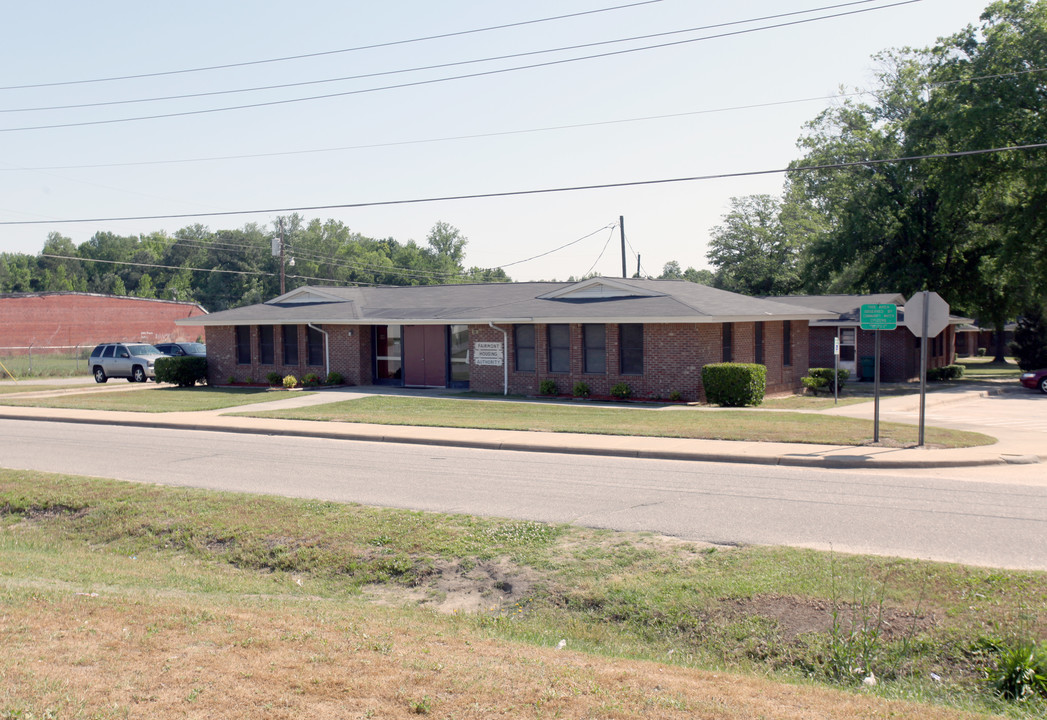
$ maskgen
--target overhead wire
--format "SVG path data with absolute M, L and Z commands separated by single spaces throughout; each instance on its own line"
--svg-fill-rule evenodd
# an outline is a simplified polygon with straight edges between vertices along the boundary
M 364 94 L 389 90 L 416 87 L 458 80 L 492 76 L 517 71 L 556 66 L 581 61 L 599 59 L 652 50 L 678 46 L 704 41 L 803 24 L 917 3 L 924 0 L 900 0 L 892 3 L 871 8 L 863 8 L 812 18 L 791 21 L 764 26 L 675 41 L 588 55 L 438 78 L 419 80 L 390 85 L 329 93 L 305 97 L 266 101 L 221 107 L 129 117 L 4 128 L 0 128 L 0 132 L 15 132 L 103 125 L 159 119 L 194 116 L 237 110 L 252 109 Z
M 537 50 L 392 70 L 331 78 L 292 82 L 250 87 L 162 96 L 23 108 L 0 108 L 0 114 L 11 113 L 34 112 L 116 106 L 120 105 L 190 99 L 319 85 L 456 67 L 563 52 L 684 34 L 816 12 L 867 3 L 876 0 L 855 0 L 851 2 L 805 10 L 788 12 L 754 18 L 608 40 L 590 42 Z M 867 8 L 866 12 L 880 8 Z M 923 0 L 909 0 L 914 3 Z
M 600 253 L 592 265 L 586 273 L 584 273 L 583 277 L 587 277 L 593 270 L 600 261 L 606 251 L 614 232 L 615 227 L 612 226 L 602 249 Z
M 86 84 L 161 77 L 243 67 L 313 58 L 402 45 L 474 34 L 596 14 L 663 2 L 663 0 L 643 0 L 633 3 L 530 20 L 413 38 L 318 52 L 192 68 L 89 79 L 18 85 L 0 87 L 0 91 Z M 868 3 L 874 0 L 861 0 Z
M 850 92 L 843 92 L 828 96 L 818 96 L 680 112 L 608 120 L 471 134 L 395 141 L 324 148 L 217 156 L 126 162 L 47 166 L 22 166 L 0 167 L 0 172 L 23 171 L 39 171 L 106 168 L 111 167 L 129 167 L 223 161 L 337 152 L 486 138 L 644 122 L 726 112 L 774 107 L 808 102 L 829 101 L 874 94 L 872 90 L 857 90 Z M 1047 72 L 1047 68 L 1032 68 L 1026 70 L 945 81 L 922 83 L 923 87 L 940 87 L 952 84 L 971 83 L 1041 72 Z
M 1036 150 L 1047 148 L 1047 142 L 971 150 L 821 164 L 679 177 L 509 191 L 465 194 L 394 200 L 258 209 L 197 213 L 141 215 L 67 219 L 0 221 L 0 226 L 13 226 L 110 222 L 164 219 L 176 219 L 271 214 L 326 210 L 340 210 L 467 200 L 498 198 L 671 184 L 733 178 L 839 169 L 854 167 L 982 155 L 996 153 Z

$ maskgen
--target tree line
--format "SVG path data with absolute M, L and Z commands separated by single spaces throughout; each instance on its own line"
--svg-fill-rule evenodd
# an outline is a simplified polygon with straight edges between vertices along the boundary
M 0 293 L 75 291 L 197 302 L 211 312 L 261 302 L 280 294 L 281 257 L 272 250 L 283 242 L 285 290 L 308 284 L 418 285 L 475 282 L 507 282 L 511 280 L 502 269 L 464 268 L 466 239 L 457 228 L 443 222 L 435 223 L 424 244 L 366 237 L 333 220 L 304 222 L 300 216 L 294 215 L 276 220 L 270 228 L 251 223 L 239 229 L 213 231 L 201 225 L 190 225 L 170 235 L 163 232 L 126 236 L 101 231 L 79 246 L 58 233 L 50 233 L 39 256 L 0 253 Z
M 706 258 L 713 269 L 700 280 L 721 288 L 752 295 L 901 293 L 908 296 L 925 289 L 937 291 L 959 312 L 998 328 L 1015 317 L 1042 314 L 1047 291 L 1047 150 L 1033 146 L 1047 142 L 1047 5 L 1041 0 L 1010 0 L 989 4 L 978 22 L 926 49 L 891 50 L 876 56 L 880 69 L 875 89 L 863 96 L 844 98 L 809 121 L 797 143 L 802 156 L 791 164 L 781 196 L 757 195 L 732 199 L 730 210 L 712 232 Z M 702 273 L 673 262 L 666 265 L 662 277 L 685 277 Z

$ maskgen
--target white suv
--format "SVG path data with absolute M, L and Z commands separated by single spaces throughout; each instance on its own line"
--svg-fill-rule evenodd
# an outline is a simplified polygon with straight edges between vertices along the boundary
M 125 377 L 131 382 L 145 382 L 150 378 L 155 378 L 154 361 L 165 355 L 151 345 L 142 343 L 103 343 L 94 348 L 90 357 L 92 373 L 97 383 L 105 383 L 109 377 Z

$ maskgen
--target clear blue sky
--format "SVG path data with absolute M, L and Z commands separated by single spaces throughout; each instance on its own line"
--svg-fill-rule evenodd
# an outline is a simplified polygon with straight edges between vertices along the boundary
M 193 94 L 377 73 L 682 30 L 840 4 L 848 0 L 661 0 L 633 7 L 511 28 L 292 61 L 120 81 L 0 90 L 0 221 L 53 221 L 43 225 L 0 226 L 0 251 L 38 253 L 52 230 L 83 243 L 99 230 L 128 234 L 168 231 L 199 222 L 213 229 L 270 224 L 277 213 L 208 218 L 59 223 L 63 219 L 164 215 L 375 202 L 651 180 L 782 168 L 799 155 L 795 143 L 803 127 L 839 89 L 869 89 L 876 75 L 873 53 L 903 46 L 923 47 L 976 21 L 989 0 L 924 0 L 887 8 L 898 0 L 881 0 L 773 20 L 549 54 L 298 87 L 85 108 L 28 111 L 24 109 Z M 527 3 L 444 0 L 225 3 L 193 0 L 177 3 L 107 2 L 90 4 L 64 1 L 11 4 L 5 12 L 5 41 L 0 46 L 0 87 L 17 86 L 162 72 L 353 48 L 632 4 L 639 0 L 533 0 Z M 705 268 L 709 230 L 720 222 L 732 196 L 781 192 L 781 174 L 642 187 L 307 212 L 305 217 L 336 218 L 363 235 L 423 242 L 434 222 L 447 221 L 467 235 L 466 265 L 503 266 L 553 249 L 616 223 L 624 215 L 631 275 L 640 254 L 644 272 L 657 276 L 668 260 Z M 24 130 L 20 128 L 187 112 L 375 88 L 658 44 L 868 8 L 869 12 L 608 57 L 443 82 L 246 109 L 87 126 Z M 565 250 L 505 269 L 514 280 L 564 279 L 591 271 L 614 276 L 622 272 L 618 236 L 605 229 Z M 804 99 L 819 99 L 758 108 L 724 109 Z

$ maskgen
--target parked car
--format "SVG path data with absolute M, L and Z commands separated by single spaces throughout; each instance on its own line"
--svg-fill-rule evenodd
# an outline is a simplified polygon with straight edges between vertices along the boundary
M 1047 394 L 1047 367 L 1036 371 L 1024 373 L 1020 376 L 1020 381 L 1023 386 L 1032 389 L 1039 389 L 1042 393 Z
M 103 343 L 93 349 L 90 358 L 91 371 L 97 383 L 105 383 L 109 377 L 125 377 L 131 382 L 146 382 L 148 378 L 155 378 L 154 364 L 157 359 L 165 355 L 152 345 L 143 343 Z
M 170 343 L 157 343 L 155 346 L 159 351 L 167 355 L 176 357 L 183 356 L 206 357 L 206 344 L 195 342 L 172 342 Z

